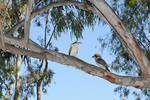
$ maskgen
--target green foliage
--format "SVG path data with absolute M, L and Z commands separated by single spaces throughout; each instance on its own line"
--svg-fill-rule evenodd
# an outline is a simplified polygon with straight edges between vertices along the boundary
M 47 65 L 46 63 L 44 68 L 43 60 L 41 61 L 34 61 L 36 62 L 32 65 L 34 66 L 29 66 L 32 64 L 28 63 L 28 69 L 26 73 L 27 73 L 26 75 L 22 76 L 21 80 L 22 79 L 21 83 L 22 81 L 21 90 L 21 98 L 22 100 L 26 100 L 28 97 L 35 96 L 35 94 L 36 94 L 34 90 L 35 90 L 36 87 L 37 89 L 37 85 L 40 81 L 41 82 L 40 85 L 41 83 L 43 93 L 47 93 L 47 85 L 48 87 L 50 82 L 51 83 L 54 72 L 53 73 L 50 69 L 46 69 L 48 68 L 48 63 Z M 40 78 L 44 77 L 43 78 L 43 79 Z
M 85 28 L 85 27 L 89 27 L 94 28 L 94 26 L 97 22 L 98 21 L 100 20 L 98 16 L 86 11 L 84 11 L 73 6 L 59 6 L 61 7 L 56 7 L 51 9 L 50 11 L 49 24 L 47 28 L 49 29 L 47 30 L 52 30 L 52 32 L 54 27 L 56 28 L 54 29 L 55 33 L 54 36 L 57 40 L 57 37 L 60 37 L 62 33 L 66 33 L 66 32 L 70 31 L 71 38 L 73 36 L 77 37 L 76 38 L 76 39 L 83 38 L 83 37 L 82 33 Z M 49 13 L 44 12 L 42 13 L 38 16 L 36 17 L 35 22 L 37 25 L 38 26 L 42 26 L 42 23 L 40 18 L 41 16 L 45 16 Z M 82 0 L 84 3 L 92 5 L 92 4 L 86 1 L 87 0 Z M 44 5 L 45 4 L 41 5 L 44 6 Z M 50 27 L 51 26 L 53 27 Z
M 128 96 L 130 92 L 130 90 L 122 86 L 117 87 L 114 91 L 115 92 L 119 92 L 120 94 L 121 99 L 123 97 L 128 97 Z
M 14 67 L 15 67 L 13 63 L 11 63 L 14 56 L 14 55 L 11 54 L 7 52 L 3 53 L 2 52 L 1 50 L 0 52 L 0 98 L 2 98 L 4 94 L 3 90 L 4 91 L 6 91 L 8 88 L 9 82 L 12 81 L 13 81 L 12 75 L 14 74 Z

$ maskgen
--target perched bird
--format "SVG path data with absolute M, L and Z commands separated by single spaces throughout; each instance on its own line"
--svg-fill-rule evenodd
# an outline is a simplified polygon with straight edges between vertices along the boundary
M 106 62 L 102 59 L 100 54 L 94 54 L 96 55 L 92 56 L 95 60 L 95 61 L 100 68 L 104 68 L 104 66 L 106 70 L 110 72 L 108 68 L 109 67 Z
M 71 46 L 69 50 L 69 55 L 74 56 L 76 56 L 78 52 L 78 44 L 81 44 L 81 42 L 80 42 L 75 41 L 71 43 Z

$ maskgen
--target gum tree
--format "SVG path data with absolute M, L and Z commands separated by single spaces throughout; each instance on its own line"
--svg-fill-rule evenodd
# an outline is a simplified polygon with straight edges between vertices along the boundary
M 1 49 L 5 52 L 9 52 L 9 53 L 29 56 L 34 58 L 50 60 L 61 64 L 68 65 L 72 66 L 89 74 L 105 79 L 114 84 L 129 86 L 142 89 L 143 88 L 150 88 L 150 83 L 149 85 L 150 77 L 149 78 L 150 70 L 150 64 L 148 59 L 145 55 L 145 53 L 141 50 L 140 46 L 137 42 L 136 39 L 130 31 L 123 23 L 122 21 L 116 14 L 108 4 L 106 1 L 102 0 L 92 0 L 70 1 L 66 0 L 60 1 L 49 1 L 49 4 L 42 6 L 36 8 L 37 3 L 32 0 L 28 0 L 25 12 L 24 11 L 25 17 L 20 20 L 14 24 L 14 25 L 9 28 L 0 27 L 2 31 L 1 32 L 0 49 Z M 50 9 L 54 10 L 50 10 L 51 16 L 55 19 L 50 19 L 53 21 L 51 21 L 54 26 L 56 25 L 55 30 L 57 31 L 57 35 L 55 33 L 54 36 L 57 37 L 58 34 L 69 29 L 71 29 L 75 36 L 79 38 L 80 36 L 82 37 L 81 32 L 82 34 L 83 25 L 86 25 L 81 19 L 75 19 L 70 20 L 74 15 L 72 10 L 69 11 L 65 13 L 66 16 L 63 15 L 62 11 L 64 11 L 64 7 L 66 9 L 70 8 L 74 10 L 77 8 L 78 12 L 82 12 L 77 16 L 83 15 L 87 15 L 83 18 L 88 19 L 89 24 L 86 24 L 90 26 L 94 24 L 90 24 L 94 21 L 91 16 L 98 17 L 103 20 L 106 24 L 108 24 L 115 34 L 120 41 L 121 44 L 125 50 L 133 60 L 139 68 L 140 72 L 138 77 L 126 76 L 122 76 L 114 74 L 98 67 L 90 64 L 81 60 L 78 58 L 57 52 L 53 50 L 49 50 L 41 46 L 40 45 L 29 38 L 30 34 L 30 28 L 31 20 L 35 18 L 36 16 L 41 14 Z M 22 35 L 23 36 L 17 37 L 11 35 L 15 33 L 13 32 L 19 31 L 20 30 L 18 29 L 23 28 Z M 1 19 L 6 17 L 2 16 Z M 3 26 L 2 23 L 1 21 L 1 26 Z M 4 10 L 4 12 L 8 12 L 6 11 Z M 62 24 L 66 23 L 66 25 Z M 60 22 L 59 20 L 60 17 Z M 91 20 L 92 22 L 90 23 Z M 55 23 L 58 22 L 60 23 Z

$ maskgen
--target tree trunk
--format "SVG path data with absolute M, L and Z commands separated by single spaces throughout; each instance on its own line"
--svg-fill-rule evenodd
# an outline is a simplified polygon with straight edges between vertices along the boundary
M 7 100 L 10 93 L 10 91 L 14 83 L 14 80 L 11 80 L 8 86 L 8 89 L 4 97 L 3 96 L 3 100 Z
M 41 100 L 41 92 L 40 88 L 41 82 L 38 82 L 37 85 L 37 100 Z
M 20 76 L 20 71 L 21 59 L 21 55 L 18 55 L 17 59 L 16 70 L 16 80 L 15 89 L 14 100 L 19 100 L 20 92 L 21 81 Z

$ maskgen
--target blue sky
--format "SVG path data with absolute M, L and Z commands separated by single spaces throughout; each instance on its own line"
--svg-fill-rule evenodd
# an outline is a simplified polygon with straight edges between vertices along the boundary
M 51 68 L 53 72 L 55 72 L 52 83 L 51 83 L 49 87 L 47 87 L 48 91 L 47 95 L 42 93 L 42 100 L 91 100 L 114 100 L 112 99 L 119 100 L 119 95 L 118 95 L 114 93 L 114 88 L 118 86 L 116 85 L 111 83 L 99 77 L 88 74 L 73 67 L 72 66 L 68 67 L 64 65 L 49 61 L 49 68 Z M 104 37 L 107 33 L 111 34 L 110 29 L 108 25 L 103 26 L 99 25 L 100 26 L 95 26 L 94 30 L 87 28 L 83 31 L 83 35 L 84 39 L 77 40 L 83 43 L 78 46 L 79 47 L 79 51 L 77 55 L 78 58 L 83 60 L 89 63 L 97 66 L 93 58 L 91 57 L 96 53 L 97 53 L 101 54 L 103 59 L 110 65 L 112 61 L 114 58 L 114 56 L 109 54 L 109 52 L 106 48 L 103 52 L 100 51 L 101 47 L 99 42 L 97 39 L 99 36 Z M 53 38 L 51 42 L 53 43 L 53 46 L 55 46 L 59 48 L 59 52 L 61 53 L 68 54 L 68 51 L 70 47 L 71 42 L 75 41 L 76 39 L 75 37 L 71 39 L 69 32 L 66 34 L 62 34 L 60 38 L 57 40 Z M 38 35 L 42 36 L 41 34 L 45 35 L 44 34 L 44 28 L 40 28 L 34 27 L 33 23 L 31 30 L 30 38 L 34 40 L 35 41 L 37 41 Z M 31 98 L 28 100 L 35 100 L 37 96 Z M 128 100 L 132 100 L 131 98 L 129 99 L 128 97 Z

